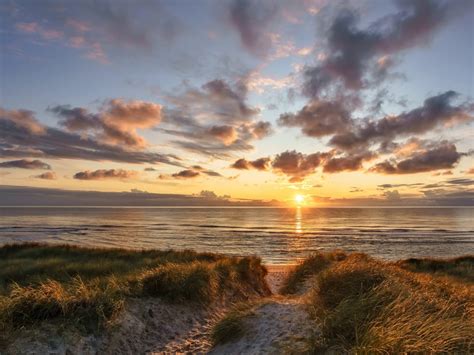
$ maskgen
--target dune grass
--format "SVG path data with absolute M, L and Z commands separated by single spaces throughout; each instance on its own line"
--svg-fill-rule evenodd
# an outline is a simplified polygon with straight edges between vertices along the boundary
M 225 258 L 224 256 L 208 253 L 197 253 L 193 251 L 175 251 L 145 250 L 141 251 L 122 249 L 87 248 L 65 245 L 55 246 L 31 243 L 29 244 L 19 244 L 7 245 L 0 248 L 0 294 L 8 293 L 9 286 L 15 283 L 22 285 L 34 285 L 51 279 L 61 282 L 70 280 L 76 276 L 80 276 L 82 280 L 90 280 L 96 278 L 103 278 L 113 275 L 120 278 L 124 278 L 135 275 L 141 271 L 159 266 L 168 263 L 186 263 L 195 261 L 212 262 Z
M 237 305 L 215 324 L 212 330 L 211 337 L 214 345 L 222 344 L 233 340 L 238 339 L 244 335 L 246 330 L 244 319 L 252 314 L 253 304 L 249 303 L 243 303 L 238 305 Z
M 309 304 L 310 310 L 322 332 L 322 337 L 310 340 L 313 352 L 317 353 L 327 351 L 339 353 L 470 353 L 474 351 L 474 298 L 472 285 L 447 277 L 439 278 L 433 268 L 427 267 L 425 261 L 418 268 L 416 263 L 410 262 L 413 271 L 407 270 L 404 264 L 390 263 L 375 260 L 363 254 L 350 254 L 344 258 L 328 264 L 323 269 L 317 262 L 309 296 Z M 432 260 L 433 264 L 442 263 L 444 270 L 456 269 L 456 262 L 450 261 Z
M 436 276 L 449 276 L 465 282 L 474 283 L 474 256 L 464 256 L 450 259 L 414 258 L 404 260 L 397 263 L 400 267 L 410 271 L 430 273 Z
M 281 294 L 288 295 L 298 292 L 303 284 L 308 278 L 326 268 L 333 262 L 342 260 L 346 258 L 346 254 L 338 250 L 334 250 L 336 251 L 323 253 L 323 252 L 316 253 L 311 255 L 298 264 L 285 281 L 280 291 Z
M 118 315 L 129 297 L 159 297 L 171 302 L 194 302 L 199 304 L 231 299 L 245 299 L 252 296 L 270 294 L 264 278 L 267 273 L 259 258 L 253 257 L 238 258 L 206 253 L 148 250 L 150 251 L 138 251 L 119 249 L 94 249 L 65 246 L 51 246 L 36 244 L 10 245 L 0 248 L 0 344 L 5 343 L 15 330 L 35 325 L 46 320 L 74 326 L 85 332 L 100 330 Z

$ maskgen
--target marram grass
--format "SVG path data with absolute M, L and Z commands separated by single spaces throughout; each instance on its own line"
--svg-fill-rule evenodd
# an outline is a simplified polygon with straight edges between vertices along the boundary
M 408 268 L 406 262 L 390 263 L 375 260 L 363 254 L 350 254 L 335 261 L 316 264 L 313 272 L 307 270 L 307 274 L 312 274 L 308 299 L 309 308 L 315 320 L 315 327 L 321 327 L 322 337 L 309 340 L 314 353 L 328 352 L 339 353 L 370 354 L 415 353 L 472 353 L 474 349 L 474 290 L 472 284 L 460 277 L 459 266 L 455 259 L 450 261 L 430 260 L 434 263 L 443 263 L 443 273 L 441 278 L 439 271 L 428 268 L 426 258 L 420 269 L 416 269 L 416 263 L 411 261 Z M 464 268 L 469 268 L 466 264 L 474 265 L 474 257 L 463 257 Z M 449 277 L 449 269 L 457 269 L 455 277 Z M 321 256 L 309 260 L 321 260 Z
M 119 249 L 95 249 L 66 246 L 49 246 L 37 244 L 10 245 L 0 248 L 0 328 L 0 345 L 7 343 L 17 329 L 34 326 L 43 321 L 53 321 L 65 325 L 71 325 L 88 332 L 100 330 L 108 325 L 119 314 L 130 297 L 158 297 L 171 302 L 211 303 L 229 299 L 237 300 L 259 295 L 268 295 L 269 291 L 264 278 L 266 271 L 259 258 L 253 257 L 239 258 L 207 253 L 148 250 L 150 251 L 138 251 Z

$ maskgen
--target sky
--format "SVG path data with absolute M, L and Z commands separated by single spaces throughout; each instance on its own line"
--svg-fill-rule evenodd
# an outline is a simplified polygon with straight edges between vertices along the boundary
M 252 1 L 248 0 L 205 1 L 57 0 L 25 1 L 1 1 L 0 7 L 0 195 L 19 205 L 34 190 L 46 205 L 60 192 L 73 205 L 79 195 L 68 190 L 93 191 L 106 202 L 113 193 L 128 193 L 134 204 L 147 194 L 160 203 L 166 196 L 183 197 L 176 204 L 188 204 L 191 198 L 204 203 L 219 204 L 386 205 L 474 205 L 474 2 L 467 0 Z

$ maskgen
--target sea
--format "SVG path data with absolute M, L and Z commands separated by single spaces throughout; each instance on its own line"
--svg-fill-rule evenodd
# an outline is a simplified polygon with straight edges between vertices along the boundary
M 289 208 L 181 207 L 0 207 L 0 245 L 12 243 L 35 242 L 58 244 L 71 244 L 89 247 L 122 247 L 138 249 L 191 249 L 201 252 L 214 252 L 232 255 L 259 255 L 267 264 L 291 264 L 316 251 L 339 249 L 349 252 L 364 252 L 377 257 L 390 260 L 418 257 L 452 257 L 474 253 L 474 208 L 464 207 L 429 208 L 320 208 L 298 207 Z

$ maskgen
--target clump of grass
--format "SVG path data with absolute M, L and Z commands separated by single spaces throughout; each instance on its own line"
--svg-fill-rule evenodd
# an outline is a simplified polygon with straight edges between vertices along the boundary
M 252 257 L 221 260 L 214 263 L 195 262 L 187 264 L 166 264 L 155 269 L 147 270 L 141 277 L 142 290 L 144 295 L 162 297 L 174 302 L 185 301 L 209 302 L 224 294 L 231 294 L 235 296 L 249 296 L 249 293 L 268 294 L 269 291 L 264 278 L 266 270 L 261 264 L 261 259 Z
M 318 318 L 323 337 L 313 341 L 313 351 L 318 352 L 329 350 L 338 352 L 361 353 L 421 353 L 428 352 L 453 353 L 468 353 L 474 351 L 474 323 L 472 287 L 452 280 L 435 278 L 428 274 L 416 274 L 405 270 L 395 265 L 374 260 L 366 256 L 360 254 L 348 256 L 345 260 L 333 264 L 319 274 L 313 283 L 310 301 L 312 313 Z
M 43 321 L 52 321 L 68 326 L 75 326 L 89 333 L 103 328 L 122 311 L 127 297 L 159 297 L 175 302 L 193 301 L 211 303 L 220 297 L 229 300 L 245 299 L 260 294 L 270 294 L 264 278 L 266 270 L 258 257 L 236 258 L 215 254 L 205 253 L 150 250 L 146 251 L 139 251 L 120 249 L 96 249 L 67 246 L 50 246 L 38 244 L 25 245 L 8 245 L 0 248 L 0 346 L 6 344 L 14 330 L 34 326 Z
M 470 255 L 460 257 L 451 259 L 417 258 L 413 258 L 404 260 L 397 263 L 402 268 L 415 272 L 428 272 L 437 275 L 454 277 L 460 280 L 474 283 L 474 256 Z
M 61 318 L 67 318 L 72 320 L 76 323 L 84 326 L 90 330 L 93 327 L 100 327 L 117 315 L 123 306 L 124 292 L 114 280 L 110 280 L 107 284 L 102 285 L 97 282 L 87 284 L 77 277 L 72 280 L 71 284 L 65 285 L 53 280 L 49 280 L 37 286 L 21 286 L 15 283 L 8 298 L 5 297 L 0 309 L 0 314 L 2 322 L 10 324 L 13 328 L 34 324 L 40 321 Z
M 344 252 L 337 250 L 333 252 L 325 253 L 319 252 L 311 255 L 298 264 L 286 280 L 280 291 L 281 294 L 293 294 L 299 291 L 304 282 L 311 276 L 316 274 L 329 266 L 333 262 L 343 260 L 347 257 Z
M 254 313 L 255 308 L 263 304 L 261 302 L 244 302 L 236 305 L 219 320 L 214 326 L 211 333 L 211 338 L 214 346 L 232 341 L 241 338 L 248 330 L 244 320 Z
M 211 253 L 198 253 L 188 250 L 181 251 L 165 250 L 138 250 L 95 248 L 86 248 L 68 245 L 60 245 L 56 246 L 41 244 L 30 243 L 6 245 L 0 248 L 0 294 L 7 294 L 10 285 L 14 283 L 21 285 L 39 284 L 49 279 L 61 282 L 69 282 L 74 276 L 79 276 L 85 281 L 114 275 L 115 277 L 126 278 L 130 276 L 134 277 L 144 270 L 157 267 L 167 263 L 188 263 L 196 261 L 209 262 L 215 262 L 226 258 L 225 256 Z
M 218 288 L 217 279 L 215 271 L 211 265 L 200 262 L 194 262 L 190 264 L 167 264 L 152 270 L 146 271 L 141 280 L 143 287 L 143 293 L 149 296 L 162 297 L 174 301 L 181 301 L 185 300 L 198 301 L 209 301 L 214 298 Z

